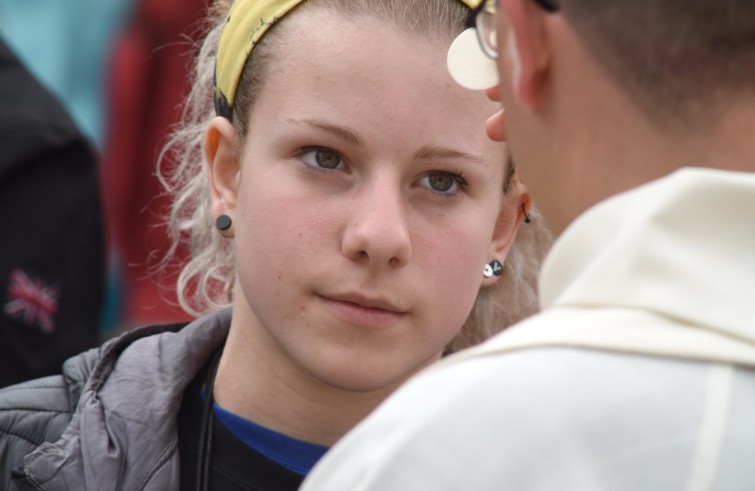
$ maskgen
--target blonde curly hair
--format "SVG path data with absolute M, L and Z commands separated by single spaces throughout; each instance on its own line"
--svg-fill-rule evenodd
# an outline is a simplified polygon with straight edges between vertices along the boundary
M 190 258 L 181 270 L 177 286 L 179 302 L 185 311 L 193 315 L 198 315 L 229 305 L 232 299 L 235 260 L 231 242 L 219 235 L 213 225 L 208 177 L 208 167 L 204 153 L 204 136 L 208 123 L 215 115 L 213 96 L 215 58 L 219 37 L 232 1 L 219 0 L 211 7 L 204 26 L 207 34 L 198 49 L 193 72 L 192 88 L 184 107 L 182 121 L 163 150 L 158 171 L 162 184 L 174 198 L 168 219 L 171 247 L 164 261 L 169 262 L 175 259 L 180 247 L 188 247 Z M 290 16 L 301 15 L 309 8 L 328 9 L 346 19 L 357 17 L 374 18 L 432 41 L 448 43 L 464 28 L 464 22 L 469 10 L 462 2 L 454 0 L 307 0 L 272 27 L 256 46 L 243 71 L 233 109 L 233 123 L 241 139 L 246 136 L 248 116 L 279 48 L 277 26 Z M 452 352 L 481 342 L 510 325 L 537 311 L 537 278 L 541 262 L 551 243 L 551 236 L 543 224 L 540 214 L 533 207 L 530 211 L 531 223 L 521 227 L 505 263 L 503 276 L 494 286 L 480 289 L 473 309 L 459 333 L 445 351 Z M 513 162 L 509 161 L 502 192 L 510 192 L 515 175 Z

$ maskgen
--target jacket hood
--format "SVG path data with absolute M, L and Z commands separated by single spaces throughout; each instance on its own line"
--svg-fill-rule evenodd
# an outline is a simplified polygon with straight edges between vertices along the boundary
M 678 171 L 664 178 L 601 202 L 586 212 L 568 227 L 555 243 L 542 267 L 540 279 L 540 299 L 543 312 L 507 330 L 495 338 L 461 357 L 539 346 L 570 346 L 674 357 L 701 361 L 729 363 L 755 367 L 755 303 L 751 300 L 755 287 L 755 223 L 751 217 L 755 206 L 755 174 L 691 168 Z
M 751 217 L 755 207 L 755 175 L 706 169 L 686 169 L 634 191 L 617 196 L 593 208 L 567 230 L 543 266 L 540 295 L 542 307 L 617 307 L 648 311 L 698 327 L 741 339 L 755 346 L 755 304 L 752 300 L 755 289 L 755 222 Z

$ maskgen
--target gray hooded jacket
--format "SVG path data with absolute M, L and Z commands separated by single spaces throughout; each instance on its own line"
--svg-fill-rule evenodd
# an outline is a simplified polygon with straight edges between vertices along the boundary
M 64 365 L 62 374 L 9 387 L 0 392 L 0 490 L 141 490 L 179 490 L 178 438 L 176 420 L 184 390 L 226 338 L 230 323 L 230 310 L 226 309 L 197 320 L 186 326 L 151 326 L 129 332 L 95 349 L 68 360 Z

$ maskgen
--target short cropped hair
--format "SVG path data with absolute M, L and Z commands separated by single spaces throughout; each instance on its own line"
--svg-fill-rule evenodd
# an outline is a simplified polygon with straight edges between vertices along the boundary
M 691 118 L 698 118 L 721 104 L 730 104 L 738 95 L 755 92 L 755 0 L 559 0 L 565 16 L 596 60 L 626 91 L 643 112 L 659 123 L 689 123 Z

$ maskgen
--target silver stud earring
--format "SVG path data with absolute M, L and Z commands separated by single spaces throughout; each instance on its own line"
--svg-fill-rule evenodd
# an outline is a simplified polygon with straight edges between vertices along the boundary
M 493 276 L 501 276 L 503 273 L 503 265 L 499 260 L 494 260 L 484 266 L 483 276 L 486 278 L 489 278 Z

